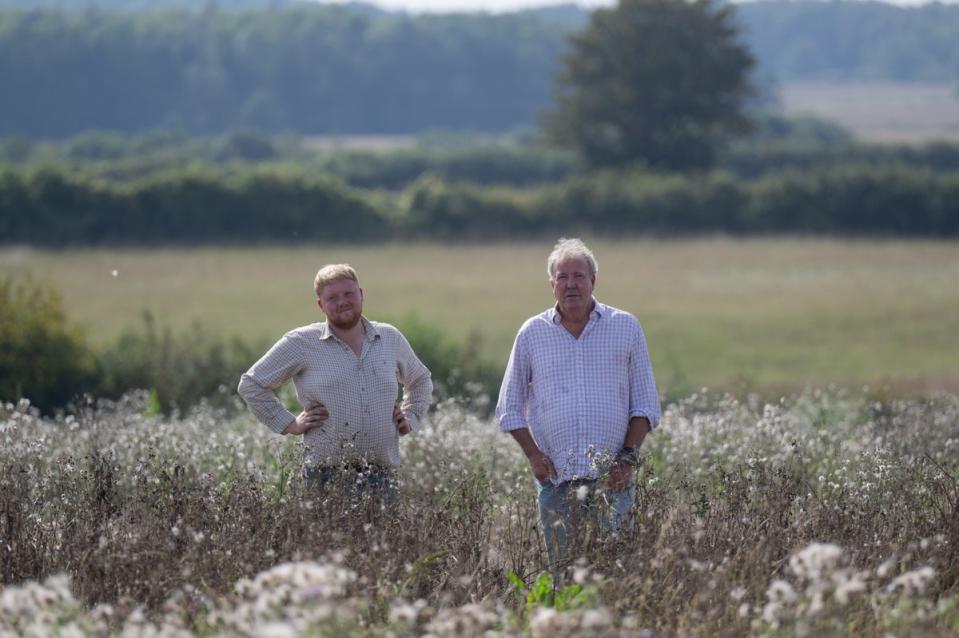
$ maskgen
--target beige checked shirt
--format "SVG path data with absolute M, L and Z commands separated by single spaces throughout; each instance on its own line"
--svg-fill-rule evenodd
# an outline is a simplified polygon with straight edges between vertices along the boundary
M 321 400 L 331 414 L 323 426 L 309 431 L 303 437 L 305 465 L 322 466 L 363 459 L 372 463 L 388 466 L 399 466 L 399 436 L 392 418 L 399 382 L 404 386 L 402 407 L 406 413 L 412 430 L 416 431 L 431 402 L 432 384 L 430 372 L 416 356 L 405 337 L 394 326 L 362 319 L 367 332 L 359 357 L 322 322 L 291 330 L 241 377 L 238 391 L 258 420 L 278 434 L 296 418 L 277 398 L 273 391 L 292 378 L 300 405 L 309 406 Z

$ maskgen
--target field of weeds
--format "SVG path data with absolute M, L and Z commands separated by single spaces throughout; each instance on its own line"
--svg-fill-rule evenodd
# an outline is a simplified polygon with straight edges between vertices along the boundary
M 307 493 L 299 474 L 296 440 L 272 435 L 250 418 L 204 408 L 172 418 L 148 416 L 146 397 L 136 396 L 53 420 L 38 417 L 27 404 L 0 406 L 0 636 L 474 636 L 478 635 L 589 636 L 955 636 L 959 624 L 959 398 L 878 403 L 839 392 L 811 393 L 772 404 L 699 394 L 668 406 L 660 428 L 646 440 L 646 463 L 638 473 L 637 522 L 633 532 L 615 545 L 585 538 L 570 584 L 554 592 L 541 574 L 545 561 L 534 505 L 534 488 L 519 449 L 494 426 L 454 403 L 440 404 L 418 433 L 404 439 L 400 500 L 387 510 L 343 493 L 320 498 Z

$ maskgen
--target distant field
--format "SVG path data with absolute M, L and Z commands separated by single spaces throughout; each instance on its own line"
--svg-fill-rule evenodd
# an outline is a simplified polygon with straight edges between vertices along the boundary
M 887 386 L 896 395 L 939 389 L 959 391 L 959 243 L 807 240 L 716 240 L 594 242 L 601 265 L 596 296 L 603 301 L 635 312 L 644 325 L 663 391 L 679 395 L 703 386 L 774 391 L 829 384 Z M 311 292 L 312 275 L 322 263 L 348 261 L 356 266 L 367 294 L 366 311 L 370 317 L 397 321 L 414 314 L 462 342 L 476 332 L 484 338 L 483 356 L 503 366 L 515 332 L 524 319 L 551 304 L 544 264 L 550 244 L 367 246 L 51 251 L 0 249 L 0 276 L 30 272 L 62 289 L 71 318 L 84 324 L 94 342 L 107 343 L 148 309 L 164 323 L 181 329 L 196 320 L 225 334 L 272 341 L 289 328 L 320 319 Z
M 781 87 L 780 97 L 785 115 L 814 115 L 835 121 L 852 131 L 864 141 L 918 143 L 940 140 L 959 141 L 959 99 L 956 85 L 879 83 L 873 84 L 791 83 Z

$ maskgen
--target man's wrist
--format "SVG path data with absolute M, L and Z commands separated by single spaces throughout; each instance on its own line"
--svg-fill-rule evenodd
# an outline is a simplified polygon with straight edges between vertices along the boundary
M 635 447 L 625 446 L 616 454 L 615 461 L 624 463 L 633 467 L 638 467 L 642 462 L 642 457 L 640 453 L 640 449 Z
M 543 459 L 549 459 L 544 452 L 538 448 L 533 449 L 530 453 L 526 455 L 529 461 L 533 461 Z

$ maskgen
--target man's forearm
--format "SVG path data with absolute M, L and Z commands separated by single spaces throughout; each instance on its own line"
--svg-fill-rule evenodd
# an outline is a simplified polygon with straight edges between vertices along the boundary
M 538 448 L 528 428 L 515 429 L 509 432 L 521 447 L 529 462 L 534 476 L 537 481 L 545 481 L 549 479 L 557 479 L 557 472 L 550 458 Z
M 520 429 L 512 430 L 509 432 L 514 439 L 519 444 L 527 458 L 530 459 L 537 455 L 542 454 L 535 442 L 528 428 L 522 428 Z
M 630 421 L 623 446 L 631 448 L 640 448 L 646 436 L 650 430 L 650 423 L 648 418 L 644 417 L 633 417 Z
M 292 427 L 296 425 L 297 421 L 295 417 L 287 424 L 281 432 L 280 430 L 280 434 L 285 435 L 287 435 L 291 433 L 290 431 Z
M 403 395 L 401 406 L 410 418 L 410 424 L 414 431 L 417 430 L 420 422 L 427 412 L 432 401 L 433 386 L 430 373 L 427 371 L 416 379 L 410 380 L 402 379 L 403 389 Z
M 247 372 L 241 378 L 238 388 L 238 393 L 258 420 L 274 432 L 282 434 L 297 417 L 286 408 L 271 389 L 258 382 Z

